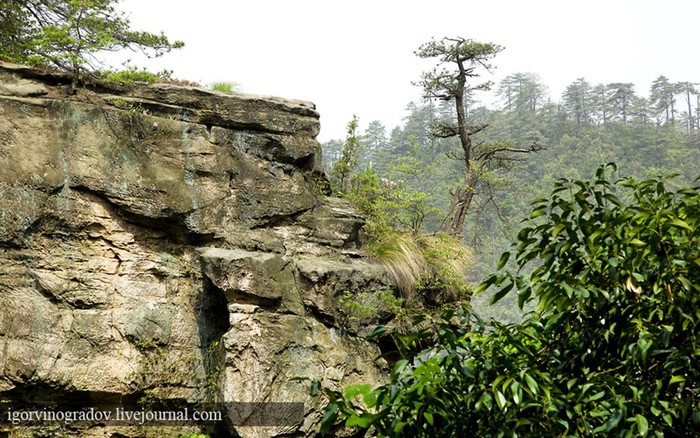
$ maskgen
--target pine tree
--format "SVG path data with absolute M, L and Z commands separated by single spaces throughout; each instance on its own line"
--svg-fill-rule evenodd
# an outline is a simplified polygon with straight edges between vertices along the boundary
M 98 57 L 98 52 L 110 52 L 128 49 L 142 52 L 147 55 L 156 57 L 184 45 L 181 41 L 170 42 L 165 35 L 131 30 L 129 21 L 125 14 L 116 10 L 115 5 L 118 0 L 0 0 L 0 57 L 16 62 L 37 66 L 57 68 L 72 74 L 74 85 L 82 79 L 99 69 L 102 65 Z

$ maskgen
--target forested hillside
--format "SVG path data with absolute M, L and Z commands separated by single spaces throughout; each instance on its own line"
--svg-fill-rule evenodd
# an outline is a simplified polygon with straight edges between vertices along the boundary
M 547 196 L 557 178 L 589 179 L 601 164 L 616 162 L 619 176 L 642 178 L 678 173 L 677 184 L 687 183 L 700 175 L 700 90 L 694 82 L 674 82 L 663 76 L 656 78 L 646 96 L 631 83 L 592 84 L 582 77 L 571 83 L 560 97 L 549 95 L 547 86 L 533 73 L 514 73 L 492 87 L 499 100 L 495 108 L 480 103 L 480 91 L 469 90 L 463 103 L 469 125 L 487 127 L 474 135 L 476 144 L 493 144 L 502 149 L 527 149 L 536 145 L 536 153 L 504 156 L 484 166 L 463 233 L 464 242 L 476 253 L 469 278 L 476 284 L 494 270 L 500 255 L 514 240 L 519 224 L 531 210 L 531 201 Z M 370 122 L 361 134 L 357 133 L 360 145 L 358 169 L 373 168 L 380 177 L 420 194 L 425 193 L 428 208 L 420 226 L 425 231 L 435 231 L 443 226 L 450 204 L 451 194 L 464 171 L 459 156 L 453 154 L 459 138 L 441 138 L 435 127 L 446 121 L 453 123 L 456 119 L 454 102 L 428 100 L 409 103 L 403 125 L 390 130 L 377 120 Z M 509 321 L 518 318 L 515 303 L 507 298 L 497 308 L 486 308 L 484 296 L 475 296 L 472 303 L 482 314 Z M 323 143 L 324 164 L 328 170 L 339 159 L 345 140 L 337 139 Z

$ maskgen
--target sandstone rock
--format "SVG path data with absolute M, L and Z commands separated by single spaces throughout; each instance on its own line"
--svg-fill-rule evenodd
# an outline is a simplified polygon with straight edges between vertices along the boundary
M 247 129 L 269 133 L 276 133 L 307 136 L 314 139 L 319 132 L 318 115 L 313 104 L 303 101 L 283 99 L 275 97 L 224 93 L 197 88 L 179 86 L 168 84 L 156 84 L 152 85 L 135 85 L 119 96 L 133 105 L 139 105 L 160 116 L 176 118 L 203 125 L 235 129 Z M 105 95 L 106 100 L 114 102 L 114 98 Z
M 139 85 L 128 88 L 87 87 L 70 96 L 62 91 L 71 78 L 0 61 L 0 244 L 0 396 L 13 410 L 119 402 L 145 407 L 178 406 L 193 409 L 214 401 L 227 403 L 222 408 L 230 420 L 238 415 L 232 402 L 304 402 L 303 417 L 295 424 L 274 428 L 244 427 L 234 421 L 168 429 L 168 434 L 204 431 L 216 436 L 313 436 L 322 416 L 323 400 L 309 398 L 306 387 L 291 378 L 302 377 L 321 380 L 334 387 L 353 382 L 379 383 L 387 370 L 372 361 L 379 354 L 376 346 L 343 330 L 336 321 L 337 299 L 344 291 L 370 291 L 390 287 L 383 270 L 370 263 L 359 248 L 358 232 L 363 222 L 346 202 L 318 195 L 319 172 L 318 115 L 311 103 L 255 96 L 233 95 L 169 85 Z M 107 425 L 19 425 L 12 430 L 19 435 L 94 436 L 158 436 L 157 426 Z M 0 434 L 8 428 L 0 421 Z
M 390 281 L 384 270 L 378 266 L 359 260 L 343 261 L 324 258 L 302 258 L 297 263 L 297 281 L 305 291 L 304 295 L 305 305 L 319 316 L 327 321 L 333 321 L 338 314 L 338 302 L 345 292 L 369 292 L 389 287 Z
M 382 381 L 386 369 L 372 362 L 380 353 L 377 347 L 355 338 L 349 337 L 312 319 L 296 315 L 284 315 L 261 311 L 253 313 L 231 313 L 232 324 L 241 329 L 229 331 L 223 338 L 226 352 L 226 364 L 220 383 L 225 399 L 235 401 L 265 400 L 272 402 L 300 402 L 311 408 L 300 424 L 261 428 L 245 427 L 237 431 L 244 437 L 261 437 L 288 436 L 288 434 L 315 436 L 315 427 L 322 417 L 319 409 L 321 400 L 310 397 L 303 383 L 291 379 L 298 378 L 318 379 L 327 386 L 337 387 L 341 384 L 352 384 Z
M 218 248 L 204 248 L 200 250 L 202 261 L 202 269 L 204 274 L 215 286 L 223 291 L 227 298 L 229 303 L 250 303 L 272 308 L 282 312 L 288 312 L 304 315 L 304 310 L 301 296 L 295 285 L 292 265 L 289 260 L 275 254 L 237 250 L 229 250 Z
M 47 89 L 40 84 L 32 83 L 28 81 L 24 81 L 16 84 L 4 84 L 0 85 L 0 95 L 22 97 L 33 97 L 45 95 L 48 93 Z

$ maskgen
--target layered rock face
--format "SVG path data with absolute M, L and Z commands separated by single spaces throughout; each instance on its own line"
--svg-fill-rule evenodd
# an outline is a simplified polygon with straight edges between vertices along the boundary
M 315 378 L 331 386 L 360 382 L 377 384 L 386 371 L 372 360 L 380 353 L 376 346 L 351 335 L 336 324 L 338 296 L 347 291 L 370 291 L 388 287 L 385 271 L 367 262 L 356 245 L 362 221 L 344 201 L 323 196 L 326 182 L 320 170 L 319 118 L 312 103 L 223 93 L 163 84 L 69 91 L 70 78 L 0 62 L 0 402 L 0 428 L 34 436 L 173 436 L 200 430 L 216 436 L 312 436 L 320 420 L 322 399 L 309 398 L 306 384 L 293 378 Z M 191 426 L 120 424 L 8 423 L 9 413 L 45 407 L 57 410 L 109 403 L 196 409 L 207 402 L 221 403 L 225 421 Z M 252 425 L 240 419 L 271 402 L 304 402 L 302 415 L 283 424 Z

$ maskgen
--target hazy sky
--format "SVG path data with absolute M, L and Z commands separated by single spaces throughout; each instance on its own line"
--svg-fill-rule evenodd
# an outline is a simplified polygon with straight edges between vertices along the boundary
M 170 0 L 122 0 L 119 7 L 129 13 L 133 28 L 155 32 L 163 31 L 171 38 L 185 41 L 185 48 L 147 64 L 150 70 L 173 69 L 175 77 L 207 83 L 215 81 L 232 81 L 240 84 L 243 92 L 313 101 L 321 115 L 320 141 L 345 137 L 345 126 L 354 113 L 360 117 L 362 130 L 372 120 L 379 119 L 390 130 L 401 122 L 409 101 L 421 99 L 419 89 L 411 84 L 432 64 L 414 57 L 414 50 L 432 37 L 459 36 L 502 45 L 506 49 L 495 58 L 496 70 L 484 77 L 497 82 L 509 73 L 535 72 L 548 87 L 553 100 L 558 100 L 564 88 L 578 77 L 585 77 L 590 83 L 633 82 L 639 95 L 647 95 L 650 83 L 662 73 L 673 81 L 700 81 L 700 32 L 700 0 L 452 0 L 398 1 L 384 0 L 249 0 L 245 1 L 203 0 L 185 2 Z M 485 94 L 481 100 L 487 102 L 492 100 Z

